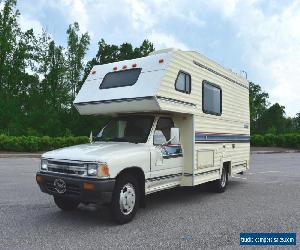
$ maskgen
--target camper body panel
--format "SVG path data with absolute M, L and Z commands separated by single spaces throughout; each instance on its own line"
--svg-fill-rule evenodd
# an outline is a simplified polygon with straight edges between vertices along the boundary
M 162 80 L 161 85 L 157 94 L 161 99 L 158 99 L 159 106 L 166 111 L 170 110 L 181 113 L 190 113 L 194 114 L 194 138 L 195 142 L 193 148 L 194 151 L 193 164 L 189 163 L 184 165 L 185 172 L 182 185 L 195 185 L 220 178 L 223 163 L 229 163 L 229 168 L 230 175 L 244 171 L 249 168 L 250 143 L 249 96 L 249 91 L 248 82 L 243 78 L 196 52 L 189 52 L 177 51 L 174 52 L 170 63 Z M 221 115 L 216 115 L 204 113 L 202 98 L 204 81 L 207 81 L 220 87 L 222 91 L 221 110 Z M 186 72 L 191 75 L 191 93 L 189 94 L 176 91 L 174 86 L 176 77 L 180 71 Z M 161 102 L 162 97 L 169 101 Z

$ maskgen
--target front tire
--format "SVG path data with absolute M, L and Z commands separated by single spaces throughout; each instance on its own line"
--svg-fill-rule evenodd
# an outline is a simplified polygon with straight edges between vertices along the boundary
M 60 197 L 56 196 L 54 196 L 54 201 L 55 203 L 61 210 L 66 211 L 70 211 L 75 210 L 78 206 L 80 202 L 78 201 L 73 200 Z
M 228 173 L 227 168 L 223 167 L 222 171 L 221 178 L 212 182 L 211 184 L 214 191 L 218 193 L 221 193 L 225 191 L 227 186 L 228 180 Z
M 132 175 L 125 174 L 120 176 L 117 180 L 112 199 L 111 206 L 111 211 L 113 219 L 116 223 L 120 224 L 124 224 L 130 222 L 134 217 L 138 209 L 140 200 L 140 191 L 139 187 L 138 182 Z

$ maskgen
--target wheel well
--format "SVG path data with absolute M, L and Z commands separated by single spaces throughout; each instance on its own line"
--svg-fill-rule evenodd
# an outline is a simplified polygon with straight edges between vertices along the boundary
M 144 173 L 142 169 L 138 167 L 130 167 L 125 169 L 124 169 L 118 174 L 117 179 L 122 175 L 125 174 L 129 174 L 133 176 L 137 179 L 139 186 L 141 194 L 141 207 L 145 207 L 145 177 Z
M 227 171 L 228 174 L 231 175 L 230 170 L 231 172 L 231 166 L 230 168 L 231 164 L 231 161 L 226 161 L 228 162 L 223 162 L 223 166 Z

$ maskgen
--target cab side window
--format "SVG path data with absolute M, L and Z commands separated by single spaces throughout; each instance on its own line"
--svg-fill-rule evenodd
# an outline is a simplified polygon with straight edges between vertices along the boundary
M 170 118 L 164 117 L 160 117 L 162 118 L 159 118 L 156 128 L 156 130 L 161 130 L 166 139 L 166 141 L 170 140 L 171 134 L 171 128 L 175 127 L 174 126 L 174 123 L 172 119 Z

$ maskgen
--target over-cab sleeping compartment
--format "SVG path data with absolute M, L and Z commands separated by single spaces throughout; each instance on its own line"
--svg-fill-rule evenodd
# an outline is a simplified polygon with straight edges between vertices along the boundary
M 160 109 L 155 97 L 160 85 L 161 80 L 164 75 L 165 69 L 170 61 L 171 53 L 156 54 L 142 58 L 128 60 L 96 66 L 92 69 L 90 74 L 73 102 L 80 114 L 84 115 L 132 112 L 159 111 Z

